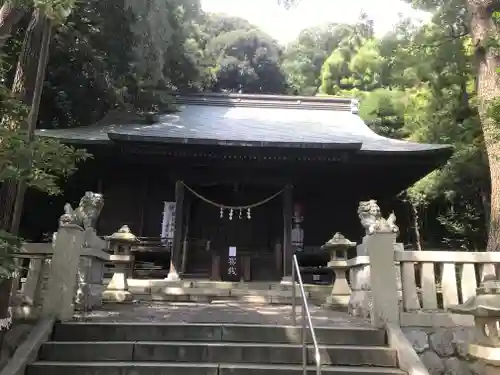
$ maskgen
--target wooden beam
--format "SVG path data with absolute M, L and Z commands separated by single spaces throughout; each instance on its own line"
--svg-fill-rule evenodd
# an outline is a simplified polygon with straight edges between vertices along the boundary
M 189 194 L 185 200 L 186 219 L 185 222 L 184 233 L 182 243 L 181 273 L 184 274 L 186 271 L 188 256 L 188 250 L 189 246 L 188 241 L 190 219 L 192 208 L 191 206 L 192 202 L 192 198 Z
M 208 184 L 212 183 L 217 184 L 232 184 L 236 183 L 258 185 L 276 186 L 281 188 L 292 180 L 296 184 L 300 184 L 307 181 L 318 180 L 314 175 L 308 174 L 301 171 L 290 171 L 282 169 L 263 169 L 257 170 L 248 168 L 243 165 L 238 166 L 240 167 L 226 168 L 221 167 L 217 168 L 196 168 L 185 166 L 176 166 L 169 169 L 169 173 L 173 178 L 185 181 L 187 184 L 198 185 Z M 323 182 L 327 178 L 320 178 Z M 332 176 L 332 183 L 334 181 Z

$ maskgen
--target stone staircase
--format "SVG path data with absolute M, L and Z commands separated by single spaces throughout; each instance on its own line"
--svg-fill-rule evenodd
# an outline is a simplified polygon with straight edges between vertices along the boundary
M 56 324 L 50 341 L 43 345 L 36 361 L 27 368 L 26 375 L 264 375 L 285 375 L 302 374 L 301 327 L 273 325 L 181 323 L 176 324 L 112 322 L 71 322 Z M 404 375 L 398 368 L 397 353 L 386 345 L 385 331 L 369 328 L 338 327 L 334 328 L 316 328 L 316 334 L 319 342 L 323 374 L 348 375 Z M 308 345 L 308 374 L 315 374 L 313 345 Z

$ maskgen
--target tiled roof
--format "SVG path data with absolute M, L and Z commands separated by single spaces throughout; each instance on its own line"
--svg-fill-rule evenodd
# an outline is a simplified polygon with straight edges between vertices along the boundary
M 148 125 L 133 124 L 114 126 L 92 126 L 68 129 L 40 130 L 39 135 L 54 137 L 77 143 L 92 143 L 116 141 L 138 141 L 171 143 L 229 145 L 261 147 L 270 146 L 313 148 L 354 148 L 362 151 L 389 152 L 420 152 L 449 149 L 449 146 L 414 143 L 386 138 L 375 134 L 352 109 L 350 99 L 315 98 L 251 95 L 213 95 L 199 94 L 186 97 L 176 97 L 180 112 L 161 116 L 159 123 Z

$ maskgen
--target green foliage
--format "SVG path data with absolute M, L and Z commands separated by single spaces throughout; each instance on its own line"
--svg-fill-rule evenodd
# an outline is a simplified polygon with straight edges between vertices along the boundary
M 313 95 L 317 93 L 321 84 L 321 70 L 324 63 L 333 50 L 338 47 L 347 32 L 345 27 L 334 24 L 325 24 L 303 30 L 299 35 L 296 41 L 289 44 L 285 49 L 282 66 L 292 93 L 304 95 Z
M 345 91 L 357 90 L 362 91 L 370 91 L 382 87 L 380 80 L 382 73 L 383 60 L 379 52 L 379 43 L 373 36 L 373 25 L 366 17 L 362 17 L 358 23 L 354 25 L 339 25 L 338 35 L 342 36 L 330 55 L 324 62 L 322 67 L 320 92 L 324 94 L 334 95 L 338 95 Z
M 261 31 L 256 29 L 246 30 L 238 29 L 221 34 L 213 39 L 207 44 L 206 53 L 216 65 L 214 72 L 216 82 L 213 86 L 214 91 L 241 91 L 247 93 L 284 93 L 286 86 L 286 80 L 281 68 L 281 58 L 282 52 L 276 41 Z
M 76 0 L 33 0 L 33 4 L 35 8 L 42 10 L 43 14 L 47 15 L 54 23 L 59 24 L 65 21 L 71 12 L 72 8 L 76 5 Z
M 483 248 L 488 208 L 489 184 L 483 139 L 478 118 L 474 77 L 474 47 L 468 35 L 464 0 L 406 0 L 415 6 L 432 12 L 432 21 L 422 27 L 402 18 L 394 30 L 380 38 L 375 37 L 372 22 L 363 14 L 355 24 L 323 24 L 303 30 L 295 40 L 284 48 L 271 37 L 244 19 L 217 14 L 202 13 L 198 0 L 157 0 L 141 3 L 130 0 L 92 0 L 76 2 L 67 20 L 65 11 L 74 0 L 36 0 L 39 7 L 51 10 L 55 22 L 63 22 L 55 31 L 42 99 L 39 128 L 68 127 L 94 124 L 103 118 L 109 111 L 132 106 L 139 112 L 171 110 L 171 100 L 148 89 L 152 87 L 183 91 L 223 91 L 253 93 L 290 93 L 304 95 L 329 95 L 354 96 L 361 99 L 360 114 L 373 131 L 385 136 L 422 142 L 454 144 L 454 155 L 443 169 L 430 174 L 403 193 L 403 197 L 428 220 L 422 232 L 425 240 L 434 240 L 433 232 L 445 233 L 437 240 L 468 248 Z M 78 162 L 88 157 L 85 152 L 41 139 L 28 146 L 25 134 L 2 129 L 0 151 L 0 181 L 24 179 L 33 187 L 51 194 L 59 193 L 59 182 L 74 171 Z M 7 55 L 3 60 L 12 66 L 1 77 L 7 86 L 0 85 L 0 116 L 9 115 L 21 121 L 28 115 L 26 109 L 12 98 L 8 89 L 19 49 L 15 42 L 23 39 L 23 25 L 17 36 L 6 47 Z M 500 104 L 492 102 L 488 112 L 496 121 L 500 121 Z M 290 6 L 297 1 L 285 1 Z
M 331 25 L 305 30 L 285 51 L 284 69 L 293 92 L 304 94 L 320 94 L 357 97 L 361 100 L 360 115 L 375 133 L 390 137 L 428 143 L 445 143 L 454 145 L 455 153 L 445 167 L 428 175 L 402 194 L 403 199 L 412 205 L 426 222 L 422 231 L 425 241 L 437 241 L 472 249 L 483 249 L 485 245 L 489 190 L 488 167 L 486 161 L 482 134 L 478 117 L 474 79 L 474 49 L 468 36 L 464 0 L 413 0 L 413 5 L 433 11 L 433 21 L 422 26 L 414 26 L 410 20 L 402 19 L 395 29 L 381 38 L 374 38 L 372 23 L 363 15 L 355 25 Z M 490 106 L 490 116 L 500 119 L 500 106 L 493 102 Z M 435 238 L 432 231 L 440 232 L 442 236 Z M 435 214 L 426 215 L 427 210 Z
M 396 90 L 389 90 L 384 88 L 380 88 L 373 91 L 363 97 L 360 108 L 360 115 L 370 127 L 372 130 L 381 135 L 396 138 L 403 138 L 407 134 L 402 129 L 405 123 L 405 103 L 406 95 L 404 91 Z
M 492 118 L 496 123 L 500 123 L 500 98 L 497 98 L 489 102 L 487 113 L 488 117 Z
M 75 172 L 77 167 L 77 163 L 86 159 L 90 156 L 85 150 L 77 149 L 62 144 L 55 140 L 47 138 L 38 138 L 33 141 L 28 141 L 28 135 L 24 132 L 17 130 L 12 130 L 4 128 L 0 128 L 0 137 L 1 141 L 0 150 L 0 183 L 7 181 L 17 181 L 24 180 L 31 187 L 51 195 L 55 195 L 61 193 L 59 183 L 61 178 L 65 178 Z
M 133 14 L 125 8 L 122 0 L 114 0 L 106 1 L 91 0 L 77 3 L 66 23 L 59 28 L 53 39 L 50 58 L 42 100 L 40 117 L 41 127 L 69 127 L 92 124 L 101 119 L 109 110 L 122 105 L 129 99 L 133 101 L 134 96 L 126 95 L 137 88 L 140 83 L 133 70 L 133 47 L 135 40 L 132 32 L 128 27 L 134 20 Z
M 13 255 L 20 252 L 21 246 L 21 239 L 16 236 L 14 236 L 7 232 L 0 230 L 0 281 L 6 279 L 11 278 L 13 274 L 17 269 L 17 266 L 14 259 Z

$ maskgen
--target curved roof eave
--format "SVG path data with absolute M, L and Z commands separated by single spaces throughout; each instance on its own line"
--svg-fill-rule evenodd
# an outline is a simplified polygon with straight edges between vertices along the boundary
M 401 141 L 401 147 L 387 149 L 381 148 L 372 149 L 360 142 L 313 142 L 310 143 L 298 142 L 249 141 L 202 138 L 186 138 L 162 137 L 147 135 L 131 134 L 127 132 L 111 131 L 107 134 L 111 143 L 128 142 L 137 143 L 176 144 L 218 146 L 262 148 L 278 148 L 301 149 L 345 150 L 354 151 L 364 155 L 432 155 L 451 156 L 452 148 L 450 145 L 443 145 L 423 144 Z
M 204 145 L 238 147 L 267 148 L 314 149 L 343 150 L 359 151 L 362 147 L 362 142 L 312 142 L 308 143 L 304 142 L 289 142 L 266 140 L 246 140 L 224 139 L 202 138 L 161 137 L 148 135 L 132 134 L 126 132 L 112 131 L 108 133 L 109 139 L 113 142 L 131 142 L 146 143 L 169 144 Z

